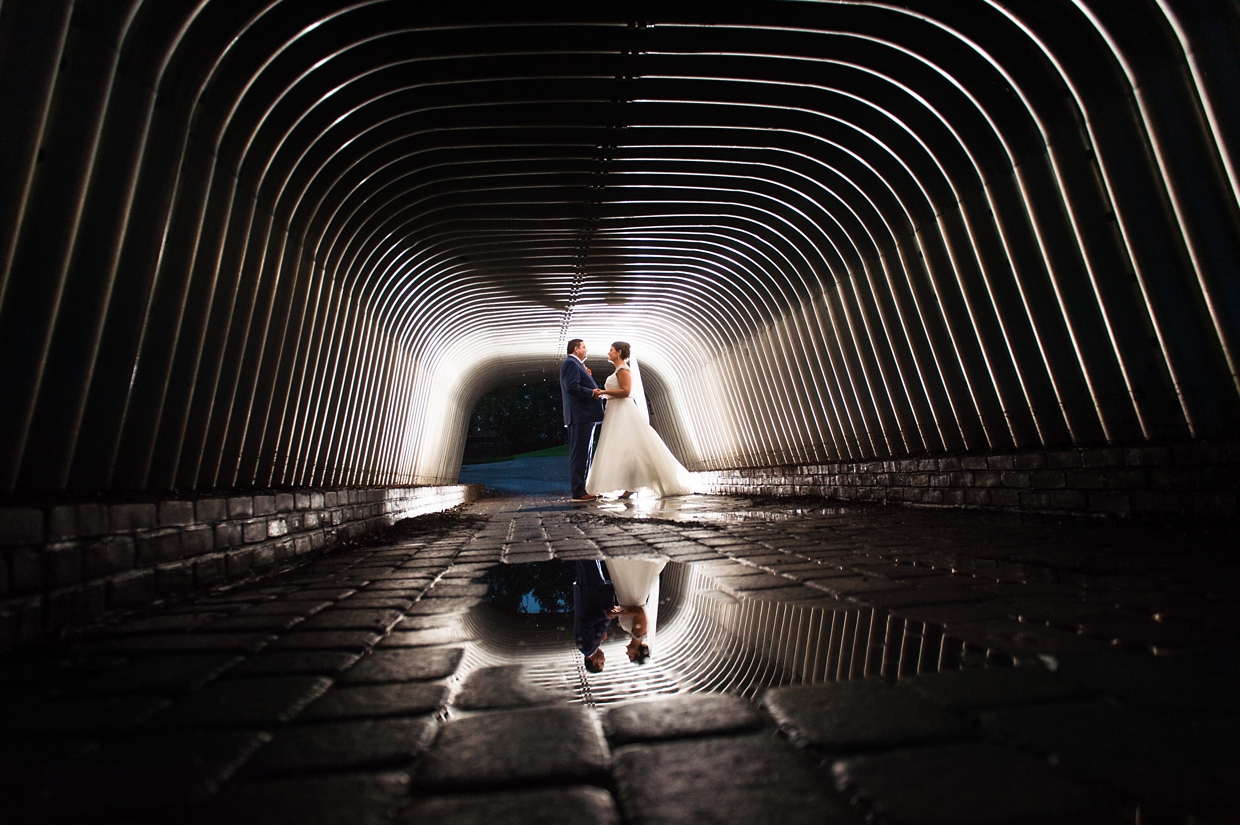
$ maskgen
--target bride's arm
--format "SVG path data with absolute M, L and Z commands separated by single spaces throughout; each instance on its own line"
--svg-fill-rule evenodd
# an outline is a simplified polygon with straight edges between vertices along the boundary
M 643 607 L 638 607 L 633 622 L 631 634 L 634 638 L 643 639 L 647 636 L 647 617 Z
M 632 378 L 628 369 L 620 369 L 615 372 L 619 386 L 618 389 L 605 390 L 601 392 L 601 397 L 612 398 L 625 398 L 629 396 L 632 384 Z

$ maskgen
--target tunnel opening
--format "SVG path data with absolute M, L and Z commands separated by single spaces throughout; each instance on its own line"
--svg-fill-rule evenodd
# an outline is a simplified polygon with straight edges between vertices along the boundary
M 465 443 L 462 464 L 483 463 L 512 458 L 567 445 L 558 384 L 542 382 L 500 388 L 490 391 L 479 399 L 470 414 L 468 434 Z

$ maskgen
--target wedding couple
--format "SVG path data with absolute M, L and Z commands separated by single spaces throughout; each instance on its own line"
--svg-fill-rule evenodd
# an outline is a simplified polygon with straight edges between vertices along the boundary
M 585 363 L 588 348 L 580 338 L 568 341 L 568 354 L 561 366 L 560 376 L 565 424 L 569 432 L 569 458 L 571 473 L 571 500 L 575 502 L 595 501 L 607 492 L 621 492 L 626 499 L 639 489 L 650 489 L 659 497 L 690 494 L 691 490 L 689 472 L 678 462 L 649 423 L 649 415 L 636 358 L 631 357 L 630 345 L 622 341 L 614 342 L 607 355 L 615 369 L 602 388 L 598 387 Z M 602 428 L 597 447 L 593 447 L 594 430 L 601 420 Z
M 577 647 L 583 656 L 586 670 L 593 673 L 602 672 L 605 662 L 602 644 L 607 637 L 612 619 L 618 618 L 621 626 L 631 636 L 625 652 L 634 664 L 644 664 L 651 654 L 650 644 L 654 642 L 659 596 L 659 575 L 667 562 L 641 559 L 621 558 L 604 561 L 575 561 L 574 602 L 574 634 Z

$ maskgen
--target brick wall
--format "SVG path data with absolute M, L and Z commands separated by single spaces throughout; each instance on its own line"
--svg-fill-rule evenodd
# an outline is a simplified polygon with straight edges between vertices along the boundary
M 1240 518 L 1240 441 L 1132 447 L 1107 447 L 981 455 L 947 456 L 780 467 L 750 468 L 694 473 L 696 491 L 715 494 L 820 496 L 843 500 L 1048 513 L 1082 513 L 1126 516 L 1158 514 L 1230 519 Z
M 479 489 L 475 484 L 402 488 L 350 488 L 105 503 L 62 504 L 43 507 L 0 506 L 0 647 L 29 642 L 42 635 L 89 622 L 109 613 L 144 606 L 156 601 L 245 577 L 253 570 L 279 565 L 367 534 L 400 519 L 439 511 L 476 499 Z

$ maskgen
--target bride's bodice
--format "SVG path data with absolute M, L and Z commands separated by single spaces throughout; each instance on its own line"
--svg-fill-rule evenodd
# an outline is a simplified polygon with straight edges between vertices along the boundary
M 608 377 L 605 382 L 604 388 L 610 390 L 619 389 L 619 385 L 618 374 L 620 370 L 618 369 Z M 627 370 L 627 367 L 622 368 Z

